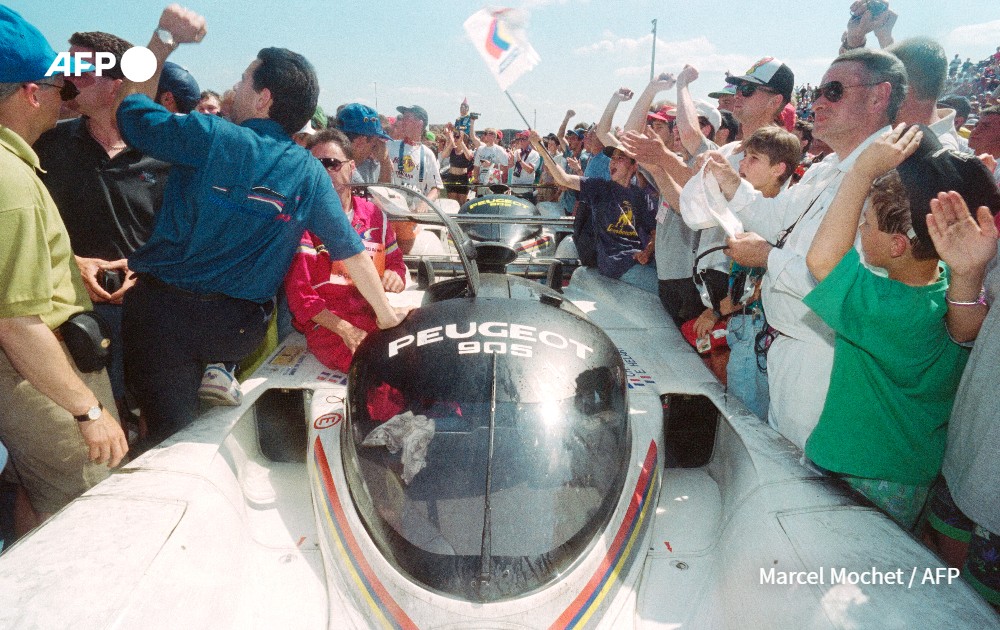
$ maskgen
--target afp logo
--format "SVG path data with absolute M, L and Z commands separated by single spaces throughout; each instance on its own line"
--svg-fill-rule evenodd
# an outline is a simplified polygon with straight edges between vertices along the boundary
M 93 72 L 97 76 L 102 76 L 103 71 L 115 68 L 116 60 L 112 53 L 79 51 L 74 53 L 66 52 L 59 52 L 44 76 L 49 77 L 55 74 L 80 77 L 83 72 Z M 138 83 L 146 81 L 152 77 L 156 70 L 156 59 L 154 53 L 144 46 L 134 46 L 122 54 L 120 68 L 123 75 L 131 81 Z

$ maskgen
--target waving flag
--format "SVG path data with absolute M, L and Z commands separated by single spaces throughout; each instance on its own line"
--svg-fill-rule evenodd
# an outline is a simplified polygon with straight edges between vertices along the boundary
M 540 57 L 526 39 L 523 27 L 524 13 L 508 8 L 490 10 L 486 9 L 481 10 L 469 17 L 464 24 L 466 32 L 500 86 L 501 90 L 505 90 L 518 78 L 531 69 L 540 61 Z

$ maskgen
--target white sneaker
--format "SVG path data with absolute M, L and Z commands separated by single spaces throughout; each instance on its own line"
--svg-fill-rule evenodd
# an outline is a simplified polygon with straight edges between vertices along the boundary
M 229 372 L 223 363 L 211 363 L 206 367 L 198 393 L 200 399 L 210 405 L 225 406 L 239 406 L 242 401 L 242 394 L 239 383 L 234 374 Z

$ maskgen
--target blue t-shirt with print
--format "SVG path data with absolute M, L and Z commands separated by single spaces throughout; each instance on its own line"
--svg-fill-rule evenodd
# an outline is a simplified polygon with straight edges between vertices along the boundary
M 596 243 L 597 265 L 601 274 L 613 278 L 618 278 L 636 264 L 634 255 L 645 247 L 655 226 L 656 196 L 636 185 L 623 186 L 613 181 L 586 177 L 580 179 L 580 199 L 587 204 L 591 212 L 591 226 Z

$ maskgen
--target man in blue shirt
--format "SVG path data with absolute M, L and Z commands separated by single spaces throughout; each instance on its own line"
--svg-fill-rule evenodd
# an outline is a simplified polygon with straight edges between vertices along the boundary
M 153 443 L 190 424 L 197 412 L 197 392 L 205 365 L 211 361 L 238 362 L 252 352 L 265 336 L 276 295 L 305 228 L 318 235 L 327 245 L 333 259 L 342 260 L 358 288 L 375 310 L 381 328 L 397 325 L 404 316 L 389 305 L 374 266 L 348 221 L 322 164 L 290 139 L 311 118 L 317 103 L 319 87 L 313 66 L 303 57 L 286 49 L 264 48 L 237 82 L 230 121 L 197 113 L 176 117 L 141 92 L 156 89 L 156 75 L 144 84 L 127 86 L 117 113 L 119 128 L 129 145 L 173 165 L 152 236 L 129 259 L 129 268 L 138 275 L 137 285 L 126 296 L 123 325 L 127 373 L 149 425 Z M 149 46 L 158 59 L 158 70 L 177 44 L 199 42 L 205 31 L 203 17 L 174 5 L 165 9 Z

